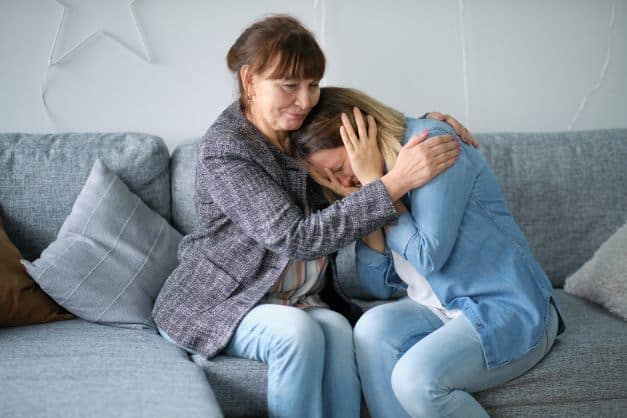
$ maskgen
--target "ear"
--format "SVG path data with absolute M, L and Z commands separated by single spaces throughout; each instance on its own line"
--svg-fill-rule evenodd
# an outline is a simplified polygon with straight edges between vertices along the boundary
M 254 96 L 253 85 L 253 74 L 248 64 L 241 66 L 240 73 L 240 77 L 245 92 L 248 97 Z

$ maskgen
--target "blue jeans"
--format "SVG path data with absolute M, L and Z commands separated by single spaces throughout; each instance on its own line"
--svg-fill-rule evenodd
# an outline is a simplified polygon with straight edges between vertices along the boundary
M 269 417 L 340 417 L 344 418 L 359 417 L 361 397 L 359 378 L 354 354 L 352 328 L 343 316 L 329 309 L 317 308 L 304 311 L 294 307 L 270 304 L 263 304 L 255 307 L 243 318 L 223 353 L 227 355 L 246 358 L 266 363 L 268 368 L 267 404 Z M 161 331 L 164 338 L 171 340 Z
M 372 418 L 391 417 L 488 417 L 486 410 L 469 394 L 496 386 L 521 375 L 533 367 L 548 353 L 554 342 L 558 326 L 557 313 L 552 306 L 546 332 L 538 344 L 524 356 L 506 365 L 490 369 L 486 368 L 482 347 L 470 322 L 462 315 L 445 324 L 427 308 L 406 297 L 400 300 L 375 307 L 364 314 L 356 325 L 354 333 L 356 356 L 364 394 Z

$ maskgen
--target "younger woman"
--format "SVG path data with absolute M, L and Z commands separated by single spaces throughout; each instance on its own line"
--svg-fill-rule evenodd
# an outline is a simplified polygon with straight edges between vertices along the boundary
M 374 297 L 389 298 L 397 287 L 407 288 L 407 297 L 369 310 L 356 324 L 354 337 L 359 373 L 368 407 L 373 417 L 486 417 L 487 413 L 469 393 L 494 387 L 527 372 L 548 353 L 556 337 L 564 328 L 549 280 L 534 257 L 520 229 L 508 211 L 495 177 L 478 151 L 459 142 L 460 153 L 456 162 L 428 183 L 407 193 L 395 207 L 400 216 L 397 222 L 363 237 L 356 245 L 356 263 L 359 280 Z M 427 130 L 429 136 L 448 134 L 458 137 L 447 125 L 435 120 L 409 118 L 355 90 L 338 88 L 322 88 L 318 106 L 312 110 L 301 129 L 292 135 L 297 153 L 318 182 L 340 195 L 349 194 L 366 183 L 360 172 L 353 172 L 350 161 L 366 161 L 382 175 L 393 167 L 400 148 L 414 134 Z M 366 122 L 360 111 L 368 114 Z

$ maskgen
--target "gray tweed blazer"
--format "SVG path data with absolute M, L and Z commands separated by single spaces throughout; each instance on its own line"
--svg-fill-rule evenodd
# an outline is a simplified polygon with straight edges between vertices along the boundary
M 180 264 L 167 279 L 158 296 L 152 313 L 155 321 L 174 341 L 210 358 L 226 346 L 240 321 L 273 286 L 291 259 L 314 259 L 329 254 L 397 218 L 392 201 L 380 181 L 370 183 L 351 195 L 326 207 L 320 190 L 294 159 L 278 151 L 244 116 L 237 101 L 223 112 L 205 134 L 199 148 L 196 175 L 195 201 L 197 220 L 194 230 L 181 241 L 178 253 Z M 312 210 L 309 216 L 303 216 L 306 202 Z

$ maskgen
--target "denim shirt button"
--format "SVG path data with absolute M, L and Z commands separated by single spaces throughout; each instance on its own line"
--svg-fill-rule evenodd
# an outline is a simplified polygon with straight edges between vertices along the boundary
M 481 322 L 476 322 L 475 326 L 476 325 L 479 329 L 480 328 L 483 326 Z

